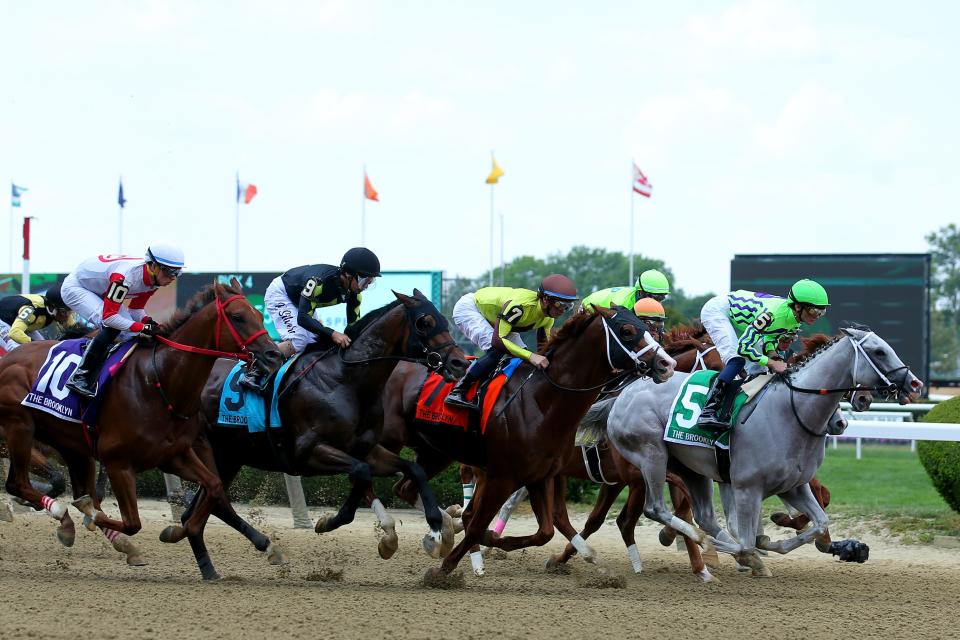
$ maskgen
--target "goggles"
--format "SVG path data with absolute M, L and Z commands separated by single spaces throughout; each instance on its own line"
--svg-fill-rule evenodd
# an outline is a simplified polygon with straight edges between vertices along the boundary
M 819 306 L 806 305 L 806 309 L 812 316 L 816 318 L 820 318 L 824 316 L 827 310 L 827 307 Z
M 376 276 L 359 276 L 358 274 L 357 278 L 358 286 L 361 291 L 366 290 L 370 286 L 376 281 Z
M 558 298 L 548 297 L 547 296 L 546 300 L 550 306 L 563 312 L 570 310 L 574 305 L 576 301 L 574 300 L 567 300 Z
M 181 274 L 181 269 L 176 267 L 172 267 L 158 263 L 159 271 L 166 276 L 173 279 L 177 279 Z

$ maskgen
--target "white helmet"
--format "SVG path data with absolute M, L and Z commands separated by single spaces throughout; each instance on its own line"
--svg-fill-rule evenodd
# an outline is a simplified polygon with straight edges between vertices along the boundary
M 184 266 L 184 255 L 182 249 L 174 245 L 163 243 L 156 243 L 149 246 L 146 251 L 145 259 L 174 269 L 182 269 Z

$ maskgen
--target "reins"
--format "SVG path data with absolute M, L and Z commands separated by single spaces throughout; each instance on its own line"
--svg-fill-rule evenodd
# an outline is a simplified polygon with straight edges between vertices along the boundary
M 175 411 L 172 402 L 163 388 L 156 356 L 158 343 L 163 344 L 176 350 L 212 357 L 220 357 L 236 359 L 246 362 L 251 362 L 253 357 L 246 347 L 261 336 L 268 334 L 266 329 L 259 330 L 244 340 L 226 315 L 226 307 L 232 302 L 238 299 L 246 299 L 242 294 L 234 294 L 225 300 L 215 297 L 217 313 L 215 332 L 215 345 L 218 349 L 208 349 L 185 344 L 174 341 L 162 336 L 154 336 L 154 343 L 151 356 L 152 363 L 156 380 L 154 386 L 158 391 L 170 415 L 181 420 L 187 420 L 193 417 L 200 410 L 200 406 L 192 415 L 185 415 Z M 225 323 L 235 343 L 240 347 L 240 351 L 236 352 L 223 351 L 219 349 L 221 328 Z

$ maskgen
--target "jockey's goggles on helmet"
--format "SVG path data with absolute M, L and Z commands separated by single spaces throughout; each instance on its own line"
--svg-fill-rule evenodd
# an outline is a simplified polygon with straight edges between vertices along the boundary
M 827 307 L 823 306 L 806 305 L 806 309 L 810 314 L 816 318 L 820 318 L 824 316 L 827 311 Z
M 358 286 L 361 291 L 365 290 L 370 286 L 376 281 L 376 276 L 361 276 L 357 275 Z
M 547 303 L 557 309 L 565 312 L 572 308 L 577 300 L 564 299 L 547 296 L 546 299 Z

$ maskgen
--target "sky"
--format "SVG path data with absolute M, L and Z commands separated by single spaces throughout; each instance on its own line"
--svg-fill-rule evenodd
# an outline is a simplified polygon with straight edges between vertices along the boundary
M 448 275 L 480 276 L 489 266 L 491 150 L 506 174 L 495 188 L 494 216 L 504 221 L 503 257 L 544 256 L 580 245 L 626 252 L 630 249 L 631 161 L 636 161 L 653 185 L 653 197 L 634 199 L 636 253 L 665 261 L 676 276 L 675 285 L 692 294 L 728 289 L 730 258 L 751 253 L 924 252 L 926 234 L 958 219 L 953 192 L 957 170 L 960 42 L 955 35 L 960 3 L 804 2 L 444 2 L 347 0 L 272 2 L 52 2 L 0 4 L 4 36 L 0 44 L 0 174 L 29 189 L 16 215 L 14 270 L 19 271 L 20 215 L 33 215 L 32 270 L 69 271 L 89 255 L 119 252 L 117 184 L 121 174 L 128 203 L 123 215 L 122 250 L 139 255 L 151 241 L 174 242 L 183 246 L 189 271 L 232 270 L 235 262 L 235 178 L 258 185 L 258 197 L 240 208 L 240 270 L 279 271 L 305 263 L 335 263 L 346 249 L 360 244 L 363 166 L 381 198 L 366 205 L 365 239 L 387 270 L 443 270 Z M 2 224 L 0 270 L 7 269 L 9 232 Z M 499 221 L 493 254 L 501 256 Z

